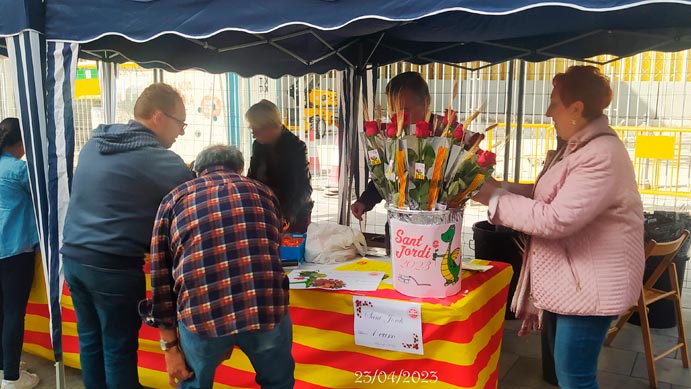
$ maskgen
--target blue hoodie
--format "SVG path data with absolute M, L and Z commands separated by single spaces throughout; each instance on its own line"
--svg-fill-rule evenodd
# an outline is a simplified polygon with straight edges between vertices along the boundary
M 158 207 L 163 197 L 176 186 L 192 178 L 192 173 L 178 155 L 163 147 L 151 131 L 138 122 L 132 120 L 127 124 L 101 125 L 94 130 L 92 137 L 81 150 L 78 165 L 74 175 L 71 198 L 65 221 L 62 253 L 66 258 L 88 264 L 111 267 L 142 267 L 144 254 L 149 252 L 153 224 Z

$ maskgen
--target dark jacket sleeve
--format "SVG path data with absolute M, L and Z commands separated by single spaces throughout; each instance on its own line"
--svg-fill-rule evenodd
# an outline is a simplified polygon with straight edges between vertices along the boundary
M 194 178 L 194 174 L 187 166 L 181 158 L 170 150 L 157 150 L 161 155 L 155 160 L 150 160 L 150 166 L 155 168 L 145 170 L 152 180 L 152 184 L 157 186 L 158 190 L 157 197 L 161 199 L 177 186 L 185 182 Z
M 360 196 L 357 201 L 365 204 L 365 212 L 370 211 L 377 204 L 383 200 L 373 181 L 371 179 L 367 184 L 366 188 Z
M 312 190 L 308 158 L 306 145 L 301 141 L 296 138 L 297 142 L 293 143 L 287 162 L 291 166 L 289 167 L 291 188 L 285 194 L 285 203 L 281 207 L 285 217 L 291 224 L 300 225 L 308 225 L 314 203 L 311 198 Z
M 257 149 L 257 143 L 256 141 L 252 143 L 252 151 L 250 161 L 250 165 L 248 170 L 247 175 L 248 178 L 257 179 L 257 171 L 258 167 L 257 164 L 258 158 L 260 158 L 261 157 L 256 154 L 258 154 Z

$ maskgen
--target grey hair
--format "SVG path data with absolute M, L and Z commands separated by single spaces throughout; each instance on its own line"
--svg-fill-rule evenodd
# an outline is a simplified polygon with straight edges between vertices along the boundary
M 240 173 L 244 170 L 244 159 L 243 155 L 235 146 L 218 144 L 206 147 L 204 150 L 199 153 L 194 162 L 194 170 L 198 173 L 212 166 L 221 165 L 235 172 Z

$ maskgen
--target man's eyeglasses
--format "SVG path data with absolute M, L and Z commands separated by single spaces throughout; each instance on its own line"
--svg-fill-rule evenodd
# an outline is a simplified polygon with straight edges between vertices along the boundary
M 183 131 L 185 130 L 188 125 L 188 124 L 181 120 L 165 112 L 163 112 L 164 115 L 172 119 L 178 123 Z

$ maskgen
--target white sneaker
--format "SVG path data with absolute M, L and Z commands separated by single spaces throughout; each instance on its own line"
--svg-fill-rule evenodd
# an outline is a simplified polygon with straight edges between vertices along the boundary
M 21 370 L 19 379 L 14 381 L 10 381 L 3 379 L 1 386 L 2 389 L 26 389 L 33 388 L 38 385 L 39 381 L 40 381 L 38 376 L 25 370 Z

